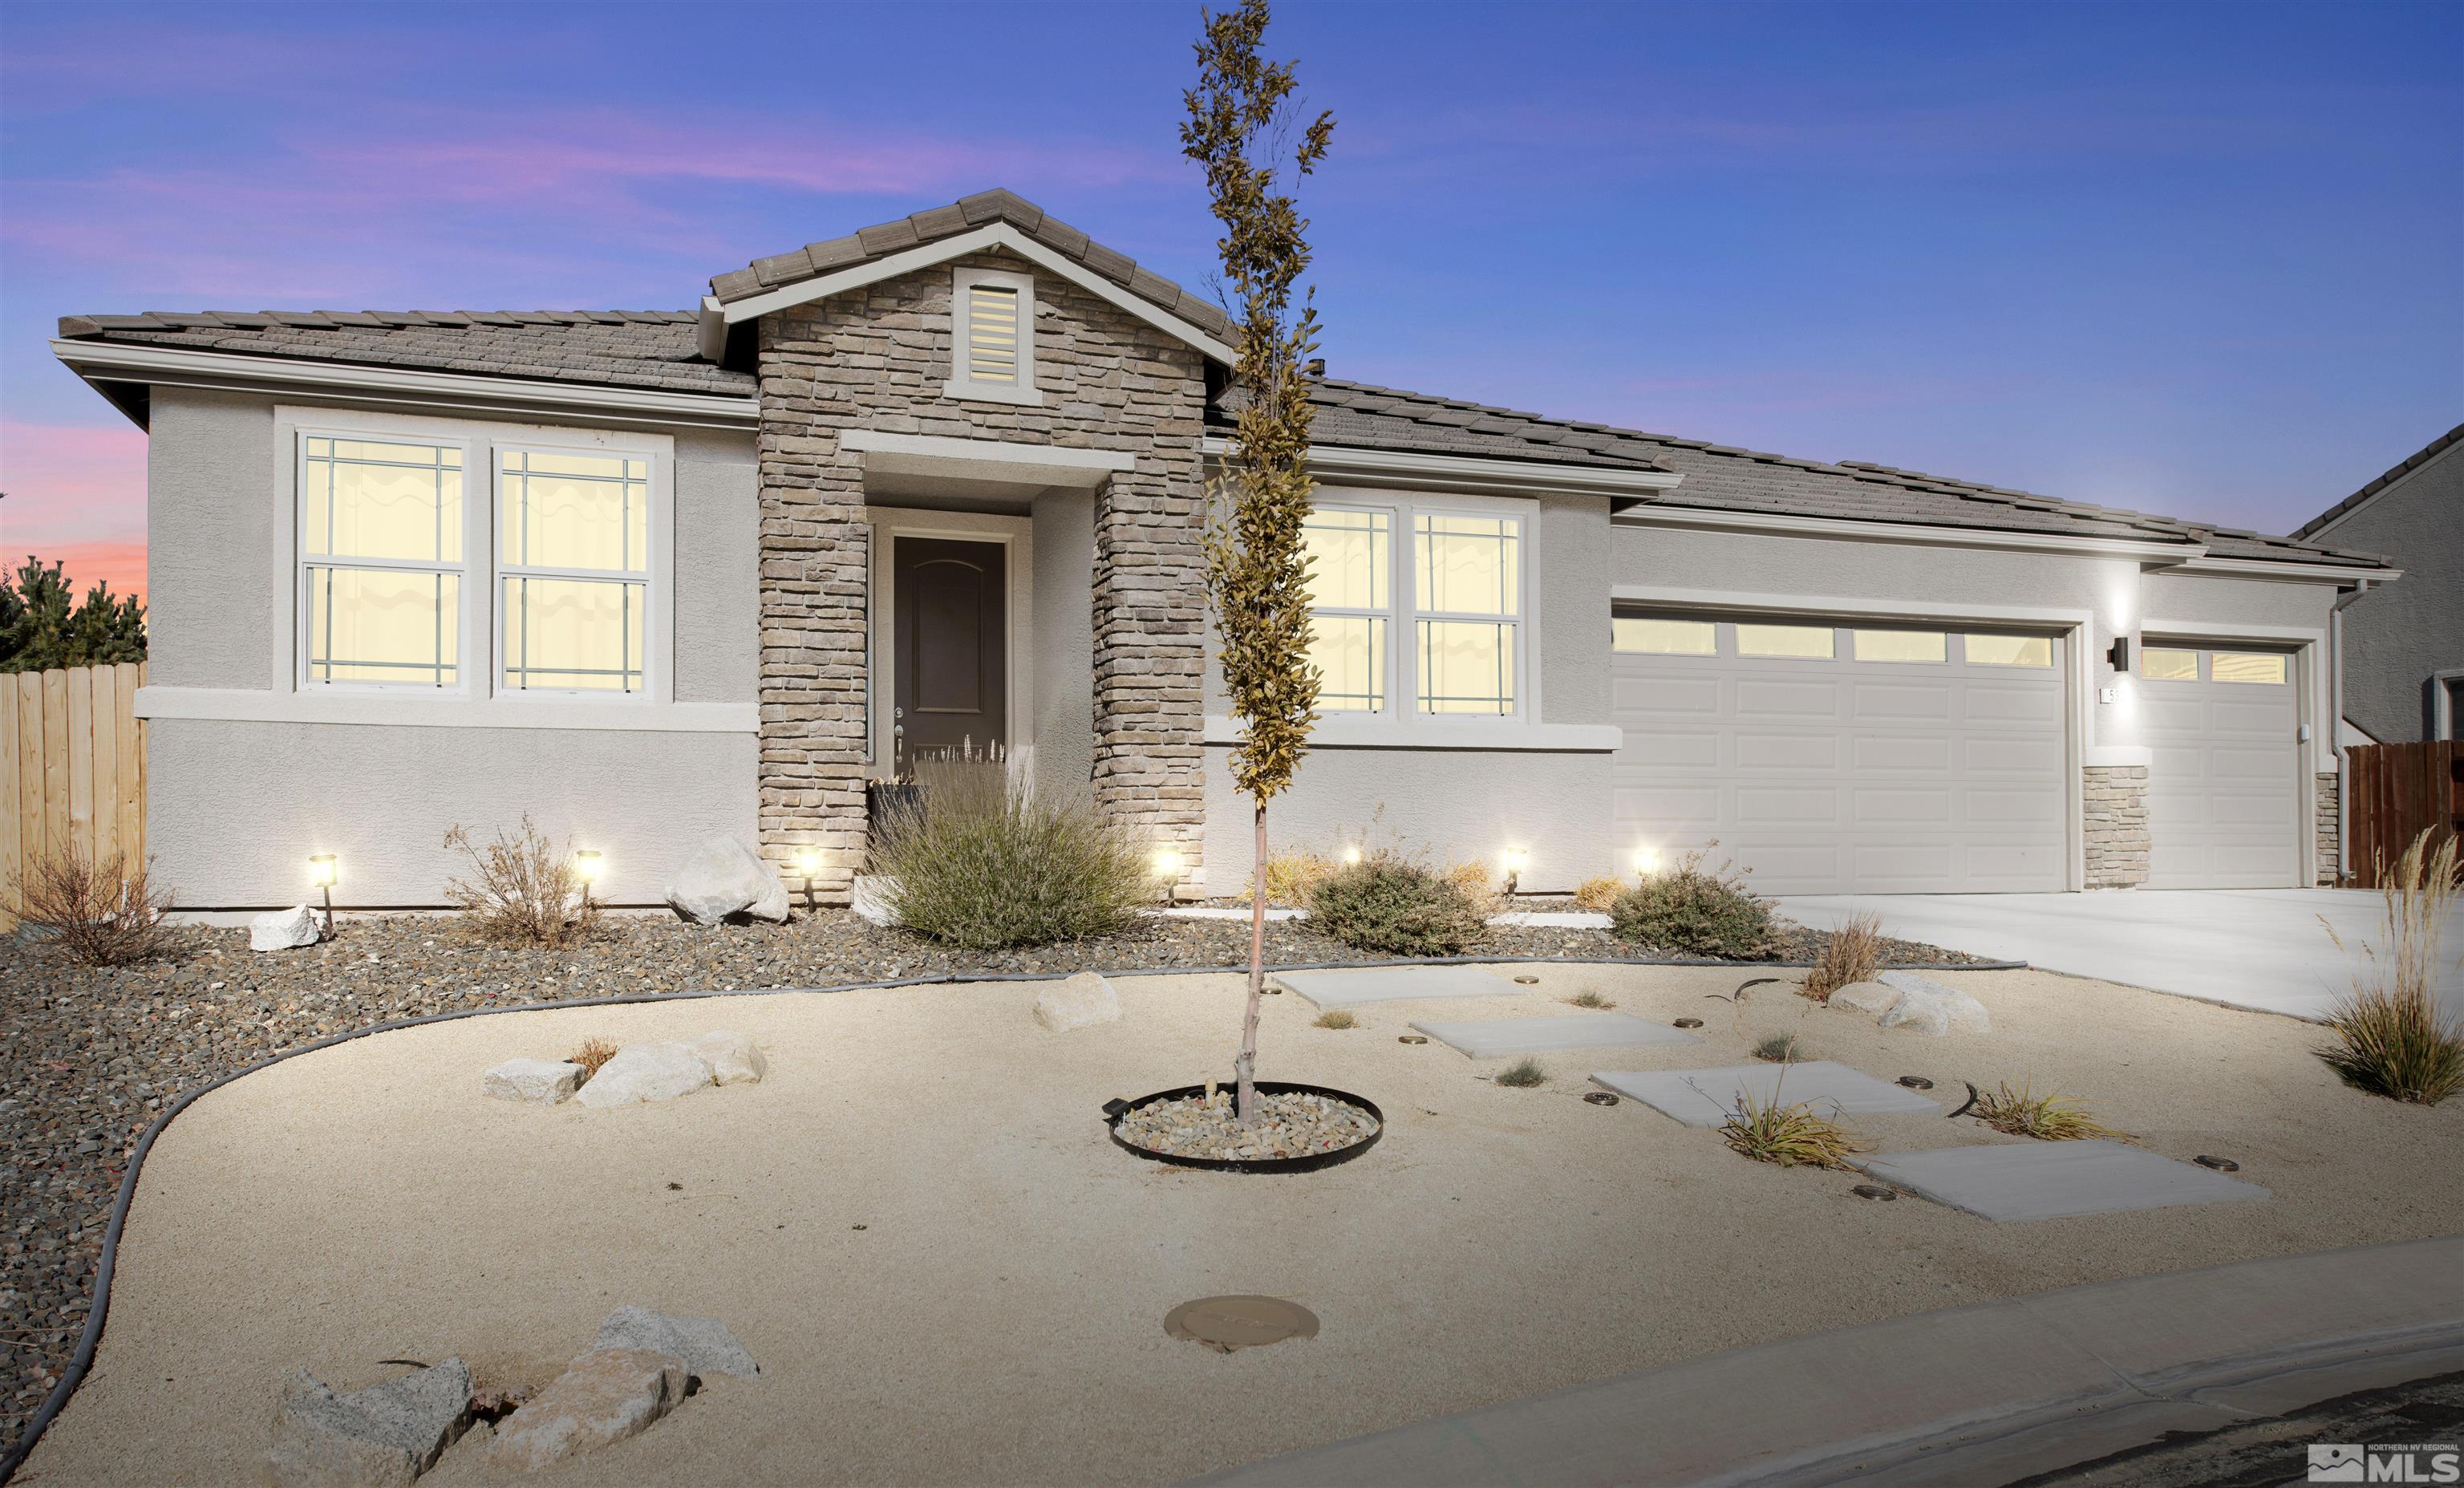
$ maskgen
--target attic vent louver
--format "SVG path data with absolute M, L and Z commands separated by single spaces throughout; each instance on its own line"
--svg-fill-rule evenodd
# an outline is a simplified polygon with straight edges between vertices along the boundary
M 1010 286 L 979 282 L 968 286 L 967 348 L 969 381 L 1015 387 L 1019 384 L 1019 290 Z

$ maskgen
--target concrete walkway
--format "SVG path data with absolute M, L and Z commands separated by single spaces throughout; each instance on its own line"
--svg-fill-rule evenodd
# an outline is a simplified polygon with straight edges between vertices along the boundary
M 1211 1475 L 1196 1482 L 1255 1488 L 1567 1488 L 1644 1482 L 1668 1485 L 1968 1484 L 2007 1482 L 2157 1440 L 2165 1432 L 2202 1432 L 2464 1366 L 2464 1237 L 2449 1237 L 2240 1263 L 2087 1285 L 1762 1344 L 1394 1430 Z
M 2042 968 L 2318 1021 L 2351 984 L 2361 945 L 2379 942 L 2384 900 L 2371 891 L 2315 889 L 2224 891 L 2112 891 L 2082 894 L 1815 897 L 1778 899 L 1779 912 L 1812 928 L 1830 929 L 1852 913 L 1879 913 L 1886 934 L 1975 954 L 2028 962 Z M 2464 910 L 2451 914 L 2441 954 L 2442 996 L 2450 1011 L 2464 1016 Z M 2341 952 L 2321 922 L 2323 918 L 2345 942 Z

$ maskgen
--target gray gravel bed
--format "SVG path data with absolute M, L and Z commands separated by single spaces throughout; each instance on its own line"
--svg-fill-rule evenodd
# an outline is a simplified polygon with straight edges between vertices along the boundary
M 118 968 L 81 968 L 33 941 L 0 939 L 0 1137 L 10 1160 L 0 1171 L 0 1443 L 14 1441 L 57 1379 L 85 1322 L 102 1233 L 128 1156 L 144 1128 L 178 1096 L 281 1051 L 371 1024 L 450 1011 L 643 993 L 828 985 L 951 974 L 1245 965 L 1248 924 L 1242 921 L 1149 918 L 1132 934 L 1027 951 L 960 953 L 832 909 L 786 924 L 697 929 L 662 917 L 608 917 L 588 943 L 561 950 L 489 944 L 449 916 L 343 920 L 339 939 L 303 951 L 251 953 L 245 929 L 179 927 L 156 960 Z M 1480 953 L 1505 959 L 1651 955 L 1599 931 L 1495 926 Z M 1267 925 L 1267 957 L 1278 964 L 1369 959 L 1297 922 Z M 1792 925 L 1773 941 L 1767 960 L 1807 960 L 1825 937 Z M 1975 959 L 1898 941 L 1887 947 L 1895 961 L 1959 963 Z

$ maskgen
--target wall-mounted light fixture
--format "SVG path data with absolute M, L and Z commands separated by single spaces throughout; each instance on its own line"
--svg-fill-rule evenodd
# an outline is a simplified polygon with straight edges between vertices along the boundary
M 2117 636 L 2108 649 L 2107 658 L 2116 673 L 2126 674 L 2130 671 L 2132 646 L 2129 636 Z
M 798 875 L 803 879 L 805 904 L 809 916 L 816 909 L 815 883 L 824 862 L 824 851 L 816 846 L 799 847 L 794 855 L 794 862 Z
M 339 863 L 336 854 L 313 854 L 308 859 L 311 883 L 321 891 L 324 910 L 321 937 L 330 939 L 334 934 L 334 914 L 331 892 L 339 880 Z
M 1504 863 L 1507 871 L 1505 893 L 1510 896 L 1518 892 L 1520 875 L 1528 865 L 1528 853 L 1522 848 L 1507 848 L 1504 854 Z
M 577 850 L 574 855 L 575 871 L 583 885 L 583 903 L 585 910 L 592 904 L 592 887 L 601 877 L 604 872 L 604 860 L 600 852 L 593 850 Z

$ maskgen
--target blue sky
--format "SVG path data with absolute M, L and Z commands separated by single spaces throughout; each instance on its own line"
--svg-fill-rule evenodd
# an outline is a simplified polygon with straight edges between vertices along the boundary
M 2464 14 L 2458 4 L 1457 5 L 1286 2 L 1269 37 L 1340 122 L 1329 167 L 1308 185 L 1330 368 L 1341 376 L 1803 455 L 1862 459 L 2275 531 L 2299 523 L 2464 417 Z M 1174 278 L 1202 282 L 1214 235 L 1197 178 L 1174 144 L 1196 5 L 61 5 L 0 2 L 0 544 L 124 581 L 143 532 L 143 438 L 51 359 L 44 344 L 60 313 L 153 309 L 684 307 L 715 271 L 1001 184 Z

